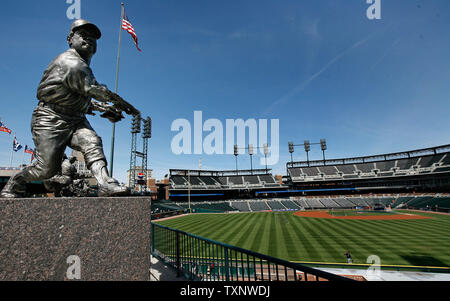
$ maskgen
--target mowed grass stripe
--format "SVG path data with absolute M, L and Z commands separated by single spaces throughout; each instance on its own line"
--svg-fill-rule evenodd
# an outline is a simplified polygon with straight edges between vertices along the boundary
M 383 221 L 364 221 L 365 226 L 364 229 L 369 235 L 370 239 L 370 245 L 373 246 L 371 253 L 364 254 L 364 261 L 366 261 L 367 257 L 371 255 L 376 255 L 380 257 L 383 263 L 389 263 L 389 262 L 401 260 L 399 255 L 406 248 L 408 248 L 409 242 L 404 240 L 399 240 L 392 236 L 381 231 L 380 230 Z
M 438 246 L 443 244 L 449 246 L 448 253 L 450 252 L 450 238 L 446 228 L 439 227 L 431 221 L 429 221 L 429 224 L 424 225 L 423 221 L 390 221 L 391 230 L 393 227 L 397 233 L 391 236 L 391 239 L 397 242 L 406 235 L 408 235 L 408 245 L 412 245 L 412 249 L 408 250 L 411 252 L 415 248 L 418 252 L 423 251 L 424 247 L 426 249 L 434 250 Z
M 322 256 L 324 255 L 323 248 L 320 244 L 320 235 L 317 231 L 313 229 L 312 224 L 311 226 L 312 219 L 304 219 L 302 224 L 301 225 L 301 229 L 304 235 L 308 237 L 308 241 L 310 242 L 310 247 L 315 251 L 309 253 L 314 257 L 310 259 L 313 261 L 322 261 L 327 260 Z
M 428 231 L 423 232 L 424 224 L 421 220 L 415 225 L 411 220 L 409 223 L 409 229 L 402 225 L 405 228 L 401 230 L 407 238 L 408 244 L 403 243 L 406 247 L 399 255 L 408 265 L 434 265 L 438 264 L 441 265 L 450 262 L 450 240 L 447 232 L 439 227 L 432 228 Z M 430 220 L 430 225 L 438 226 Z M 430 235 L 430 233 L 435 233 L 434 235 Z
M 205 235 L 209 228 L 214 231 L 222 226 L 227 224 L 236 220 L 240 220 L 239 216 L 229 215 L 214 215 L 202 214 L 197 216 L 191 215 L 198 218 L 192 222 L 190 221 L 184 224 L 176 224 L 177 228 L 190 233 L 205 237 L 209 237 Z M 185 217 L 181 218 L 184 219 Z
M 373 245 L 369 243 L 367 238 L 365 236 L 366 232 L 360 229 L 355 221 L 347 220 L 341 220 L 332 222 L 332 226 L 337 235 L 335 239 L 342 240 L 345 247 L 344 252 L 341 252 L 341 258 L 338 262 L 342 262 L 346 263 L 346 259 L 344 255 L 346 251 L 350 251 L 352 255 L 353 263 L 365 263 L 365 259 L 366 257 L 362 254 L 370 254 L 372 251 Z
M 352 256 L 355 264 L 361 256 L 360 254 L 370 252 L 371 246 L 364 237 L 364 233 L 359 230 L 358 229 L 353 222 L 356 221 L 344 220 L 329 220 L 329 227 L 334 229 L 334 232 L 338 234 L 335 239 L 343 241 L 342 244 L 346 247 L 343 253 L 341 249 L 340 252 L 334 252 L 334 255 L 327 254 L 324 261 L 329 262 L 333 262 L 334 259 L 337 262 L 346 262 L 345 259 L 344 254 L 347 250 L 351 251 Z M 325 220 L 318 220 L 321 221 L 323 222 Z
M 413 223 L 418 226 L 417 227 L 417 231 L 427 233 L 427 231 L 433 231 L 437 229 L 443 229 L 450 230 L 450 224 L 444 220 L 438 219 L 432 217 L 432 219 L 424 220 L 393 220 L 389 222 L 398 223 L 396 224 L 403 228 L 405 227 L 402 225 L 406 225 L 408 221 L 410 225 L 412 223 Z M 401 222 L 406 222 L 404 223 Z
M 276 243 L 269 243 L 269 249 L 268 254 L 274 257 L 284 259 L 287 257 L 288 249 L 286 246 L 287 240 L 285 236 L 286 232 L 282 230 L 282 224 L 286 222 L 285 218 L 285 214 L 271 214 L 270 218 L 273 225 L 271 228 L 269 240 Z
M 173 228 L 188 232 L 192 232 L 192 226 L 197 225 L 201 219 L 201 217 L 200 216 L 188 215 L 190 216 L 185 216 L 160 222 L 156 222 L 156 223 Z
M 208 221 L 204 223 L 200 223 L 194 226 L 193 231 L 200 236 L 211 238 L 209 234 L 218 234 L 214 237 L 220 237 L 220 230 L 223 230 L 223 228 L 226 228 L 231 224 L 242 221 L 242 217 L 231 215 L 230 216 L 224 215 L 203 215 L 203 217 L 208 219 Z
M 248 250 L 251 250 L 255 252 L 259 252 L 260 250 L 260 242 L 262 235 L 263 237 L 263 233 L 265 226 L 266 216 L 262 213 L 253 213 L 257 215 L 258 215 L 258 222 L 255 226 L 255 231 L 253 236 L 249 238 L 250 249 Z
M 381 239 L 378 241 L 375 236 L 369 225 L 364 223 L 364 221 L 346 221 L 341 227 L 342 229 L 347 231 L 351 233 L 351 238 L 352 242 L 349 249 L 353 255 L 353 263 L 366 263 L 367 257 L 371 255 L 375 255 L 380 254 L 387 248 L 393 247 L 393 245 L 386 244 L 386 245 L 381 244 L 380 246 Z
M 345 252 L 350 249 L 348 248 L 355 244 L 348 238 L 348 234 L 340 230 L 340 225 L 333 220 L 317 220 L 318 227 L 324 229 L 328 229 L 325 232 L 334 247 L 329 250 L 328 254 L 327 261 L 332 262 L 341 262 L 346 263 L 346 260 L 344 256 Z M 358 247 L 361 248 L 361 243 Z
M 267 214 L 265 213 L 257 213 L 260 217 L 259 227 L 258 225 L 256 226 L 257 230 L 252 240 L 251 247 L 250 251 L 251 250 L 258 253 L 267 254 L 267 250 L 264 250 L 264 248 L 263 244 L 268 244 L 268 235 L 267 233 L 269 229 L 269 224 L 267 221 Z
M 277 239 L 277 244 L 279 244 L 279 247 L 284 255 L 282 258 L 287 260 L 291 260 L 291 258 L 296 258 L 299 246 L 298 241 L 294 239 L 292 228 L 292 222 L 291 215 L 283 214 L 284 215 L 279 215 L 280 219 L 278 221 L 280 230 L 282 234 L 282 237 Z
M 369 221 L 346 221 L 341 227 L 352 233 L 353 244 L 350 250 L 353 255 L 354 263 L 366 263 L 367 258 L 371 255 L 376 255 L 386 260 L 389 254 L 395 254 L 403 248 L 403 247 L 394 241 L 390 242 L 383 241 L 387 238 L 383 238 L 378 235 L 378 229 L 376 225 L 369 223 Z
M 270 213 L 261 213 L 266 217 L 262 234 L 262 238 L 259 242 L 259 253 L 270 255 L 270 250 L 271 240 L 270 242 L 271 231 L 273 231 L 273 221 L 272 214 Z
M 196 222 L 194 217 L 192 216 L 185 216 L 183 217 L 176 217 L 178 218 L 162 221 L 153 221 L 154 223 L 173 228 L 177 228 L 180 224 L 181 225 L 185 227 L 189 224 L 189 220 L 191 220 L 191 223 L 195 223 Z
M 226 242 L 225 236 L 226 237 L 229 235 L 234 235 L 235 231 L 242 225 L 245 225 L 247 222 L 247 215 L 242 215 L 240 216 L 236 216 L 232 219 L 224 221 L 215 225 L 210 225 L 202 231 L 202 235 L 209 238 L 223 242 Z
M 231 224 L 226 228 L 222 229 L 221 233 L 221 241 L 228 243 L 226 244 L 235 245 L 239 245 L 239 241 L 252 226 L 254 221 L 257 217 L 253 214 L 246 214 L 241 217 L 243 223 L 239 222 L 238 222 L 234 224 L 235 225 Z
M 316 219 L 312 221 L 311 225 L 318 235 L 317 234 L 316 240 L 318 245 L 317 249 L 322 249 L 323 257 L 328 261 L 333 261 L 338 260 L 341 258 L 340 254 L 343 254 L 341 249 L 336 246 L 339 244 L 339 240 L 331 234 L 332 224 L 330 223 L 327 225 L 326 220 L 324 224 L 322 220 Z M 326 224 L 328 227 L 325 227 Z
M 265 254 L 273 256 L 273 257 L 282 258 L 280 250 L 281 247 L 279 241 L 280 243 L 281 237 L 278 235 L 282 235 L 279 228 L 278 221 L 276 218 L 275 214 L 272 214 L 267 218 L 271 220 L 270 221 L 271 226 L 269 228 L 268 238 L 269 242 L 273 242 L 272 243 L 268 243 L 267 250 Z
M 306 255 L 307 251 L 304 245 L 308 245 L 309 242 L 301 241 L 296 233 L 296 227 L 298 227 L 299 219 L 298 219 L 292 214 L 287 214 L 289 223 L 285 226 L 284 232 L 285 230 L 293 243 L 286 245 L 291 248 L 290 249 L 290 258 L 299 258 Z
M 312 240 L 306 231 L 304 226 L 305 220 L 299 219 L 294 219 L 296 218 L 292 219 L 292 229 L 294 230 L 293 235 L 297 237 L 298 241 L 298 245 L 301 246 L 304 251 L 304 252 L 300 253 L 298 258 L 309 258 L 314 259 L 318 252 L 315 247 Z
M 255 224 L 257 224 L 258 218 L 258 214 L 248 214 L 247 217 L 247 223 L 236 235 L 231 241 L 230 239 L 230 244 L 239 246 L 243 246 L 247 247 L 246 243 L 248 243 L 249 239 L 252 235 L 252 234 L 255 230 Z
M 259 252 L 259 248 L 258 250 L 259 245 L 257 242 L 258 239 L 266 218 L 263 214 L 253 213 L 254 218 L 255 216 L 254 223 L 250 230 L 252 230 L 247 232 L 248 234 L 247 238 L 243 237 L 241 239 L 239 242 L 241 247 L 255 252 Z
M 424 240 L 429 240 L 436 241 L 445 240 L 446 235 L 448 237 L 449 230 L 444 227 L 440 227 L 440 225 L 431 222 L 429 223 L 424 223 L 421 221 L 404 221 L 402 224 L 401 221 L 392 221 L 392 224 L 395 224 L 396 233 L 392 235 L 396 237 L 401 237 L 405 232 L 409 233 L 411 239 Z
M 405 231 L 409 231 L 412 224 L 415 232 L 427 235 L 437 233 L 441 234 L 447 232 L 445 231 L 450 231 L 448 224 L 446 225 L 440 222 L 432 220 L 392 220 L 388 225 L 392 225 L 396 226 L 391 228 L 385 229 L 394 236 L 399 236 Z

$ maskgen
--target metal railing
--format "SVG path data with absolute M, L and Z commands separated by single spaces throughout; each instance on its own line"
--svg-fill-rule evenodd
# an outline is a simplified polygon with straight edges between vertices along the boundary
M 178 278 L 183 276 L 190 280 L 199 281 L 354 281 L 351 279 L 272 257 L 204 238 L 178 230 L 153 223 L 151 225 L 152 231 L 151 244 L 152 255 L 158 258 L 170 266 L 176 269 Z

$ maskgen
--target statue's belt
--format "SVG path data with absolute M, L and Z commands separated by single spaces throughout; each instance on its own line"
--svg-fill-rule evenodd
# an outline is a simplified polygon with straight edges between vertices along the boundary
M 37 107 L 48 108 L 52 110 L 57 113 L 70 116 L 73 117 L 84 117 L 85 115 L 85 113 L 79 112 L 74 111 L 72 108 L 68 108 L 58 105 L 41 101 L 40 101 Z

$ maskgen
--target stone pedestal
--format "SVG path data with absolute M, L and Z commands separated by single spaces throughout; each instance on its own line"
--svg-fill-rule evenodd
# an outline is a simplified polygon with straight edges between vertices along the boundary
M 83 280 L 81 281 L 147 281 L 151 278 L 149 271 L 151 262 L 150 227 L 151 200 L 147 197 L 122 197 L 114 198 L 8 199 L 0 199 L 0 281 L 42 281 Z

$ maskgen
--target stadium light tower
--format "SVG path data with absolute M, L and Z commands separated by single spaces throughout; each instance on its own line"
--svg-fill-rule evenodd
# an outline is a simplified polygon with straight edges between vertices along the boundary
M 143 189 L 145 191 L 147 191 L 148 186 L 147 188 L 148 175 L 147 177 L 148 169 L 148 142 L 152 135 L 152 120 L 149 116 L 147 118 L 143 120 L 143 135 L 142 133 L 143 143 L 142 164 L 142 172 L 144 173 L 143 182 L 144 180 Z
M 239 150 L 237 145 L 234 145 L 234 153 L 236 165 L 236 172 L 238 176 L 238 160 Z
M 308 166 L 310 165 L 309 162 L 309 153 L 311 149 L 311 144 L 309 140 L 305 140 L 304 143 L 305 153 L 306 151 L 307 156 L 307 160 Z
M 267 175 L 268 171 L 267 158 L 267 156 L 269 152 L 268 145 L 267 143 L 263 145 L 264 153 L 265 157 L 266 173 Z
M 136 183 L 135 175 L 136 177 L 136 166 L 137 144 L 137 135 L 142 132 L 141 131 L 141 122 L 142 120 L 141 115 L 134 115 L 132 121 L 132 127 L 131 131 L 132 137 L 131 151 L 130 166 L 130 171 L 129 186 L 132 191 L 135 187 Z
M 291 163 L 293 163 L 293 159 L 294 147 L 294 142 L 289 142 L 289 152 L 291 156 Z
M 321 144 L 321 148 L 323 153 L 323 156 L 324 166 L 326 161 L 325 155 L 325 151 L 327 150 L 327 144 L 326 139 L 321 139 L 320 144 Z
M 253 170 L 252 157 L 254 154 L 254 149 L 252 144 L 249 144 L 248 148 L 249 156 L 250 154 L 251 168 L 251 173 L 253 176 Z
M 190 170 L 188 170 L 188 209 L 190 214 L 192 214 L 191 203 L 191 187 L 190 174 Z
M 147 117 L 147 118 L 143 120 L 143 137 L 144 139 L 148 139 L 152 138 L 152 119 L 149 117 Z

